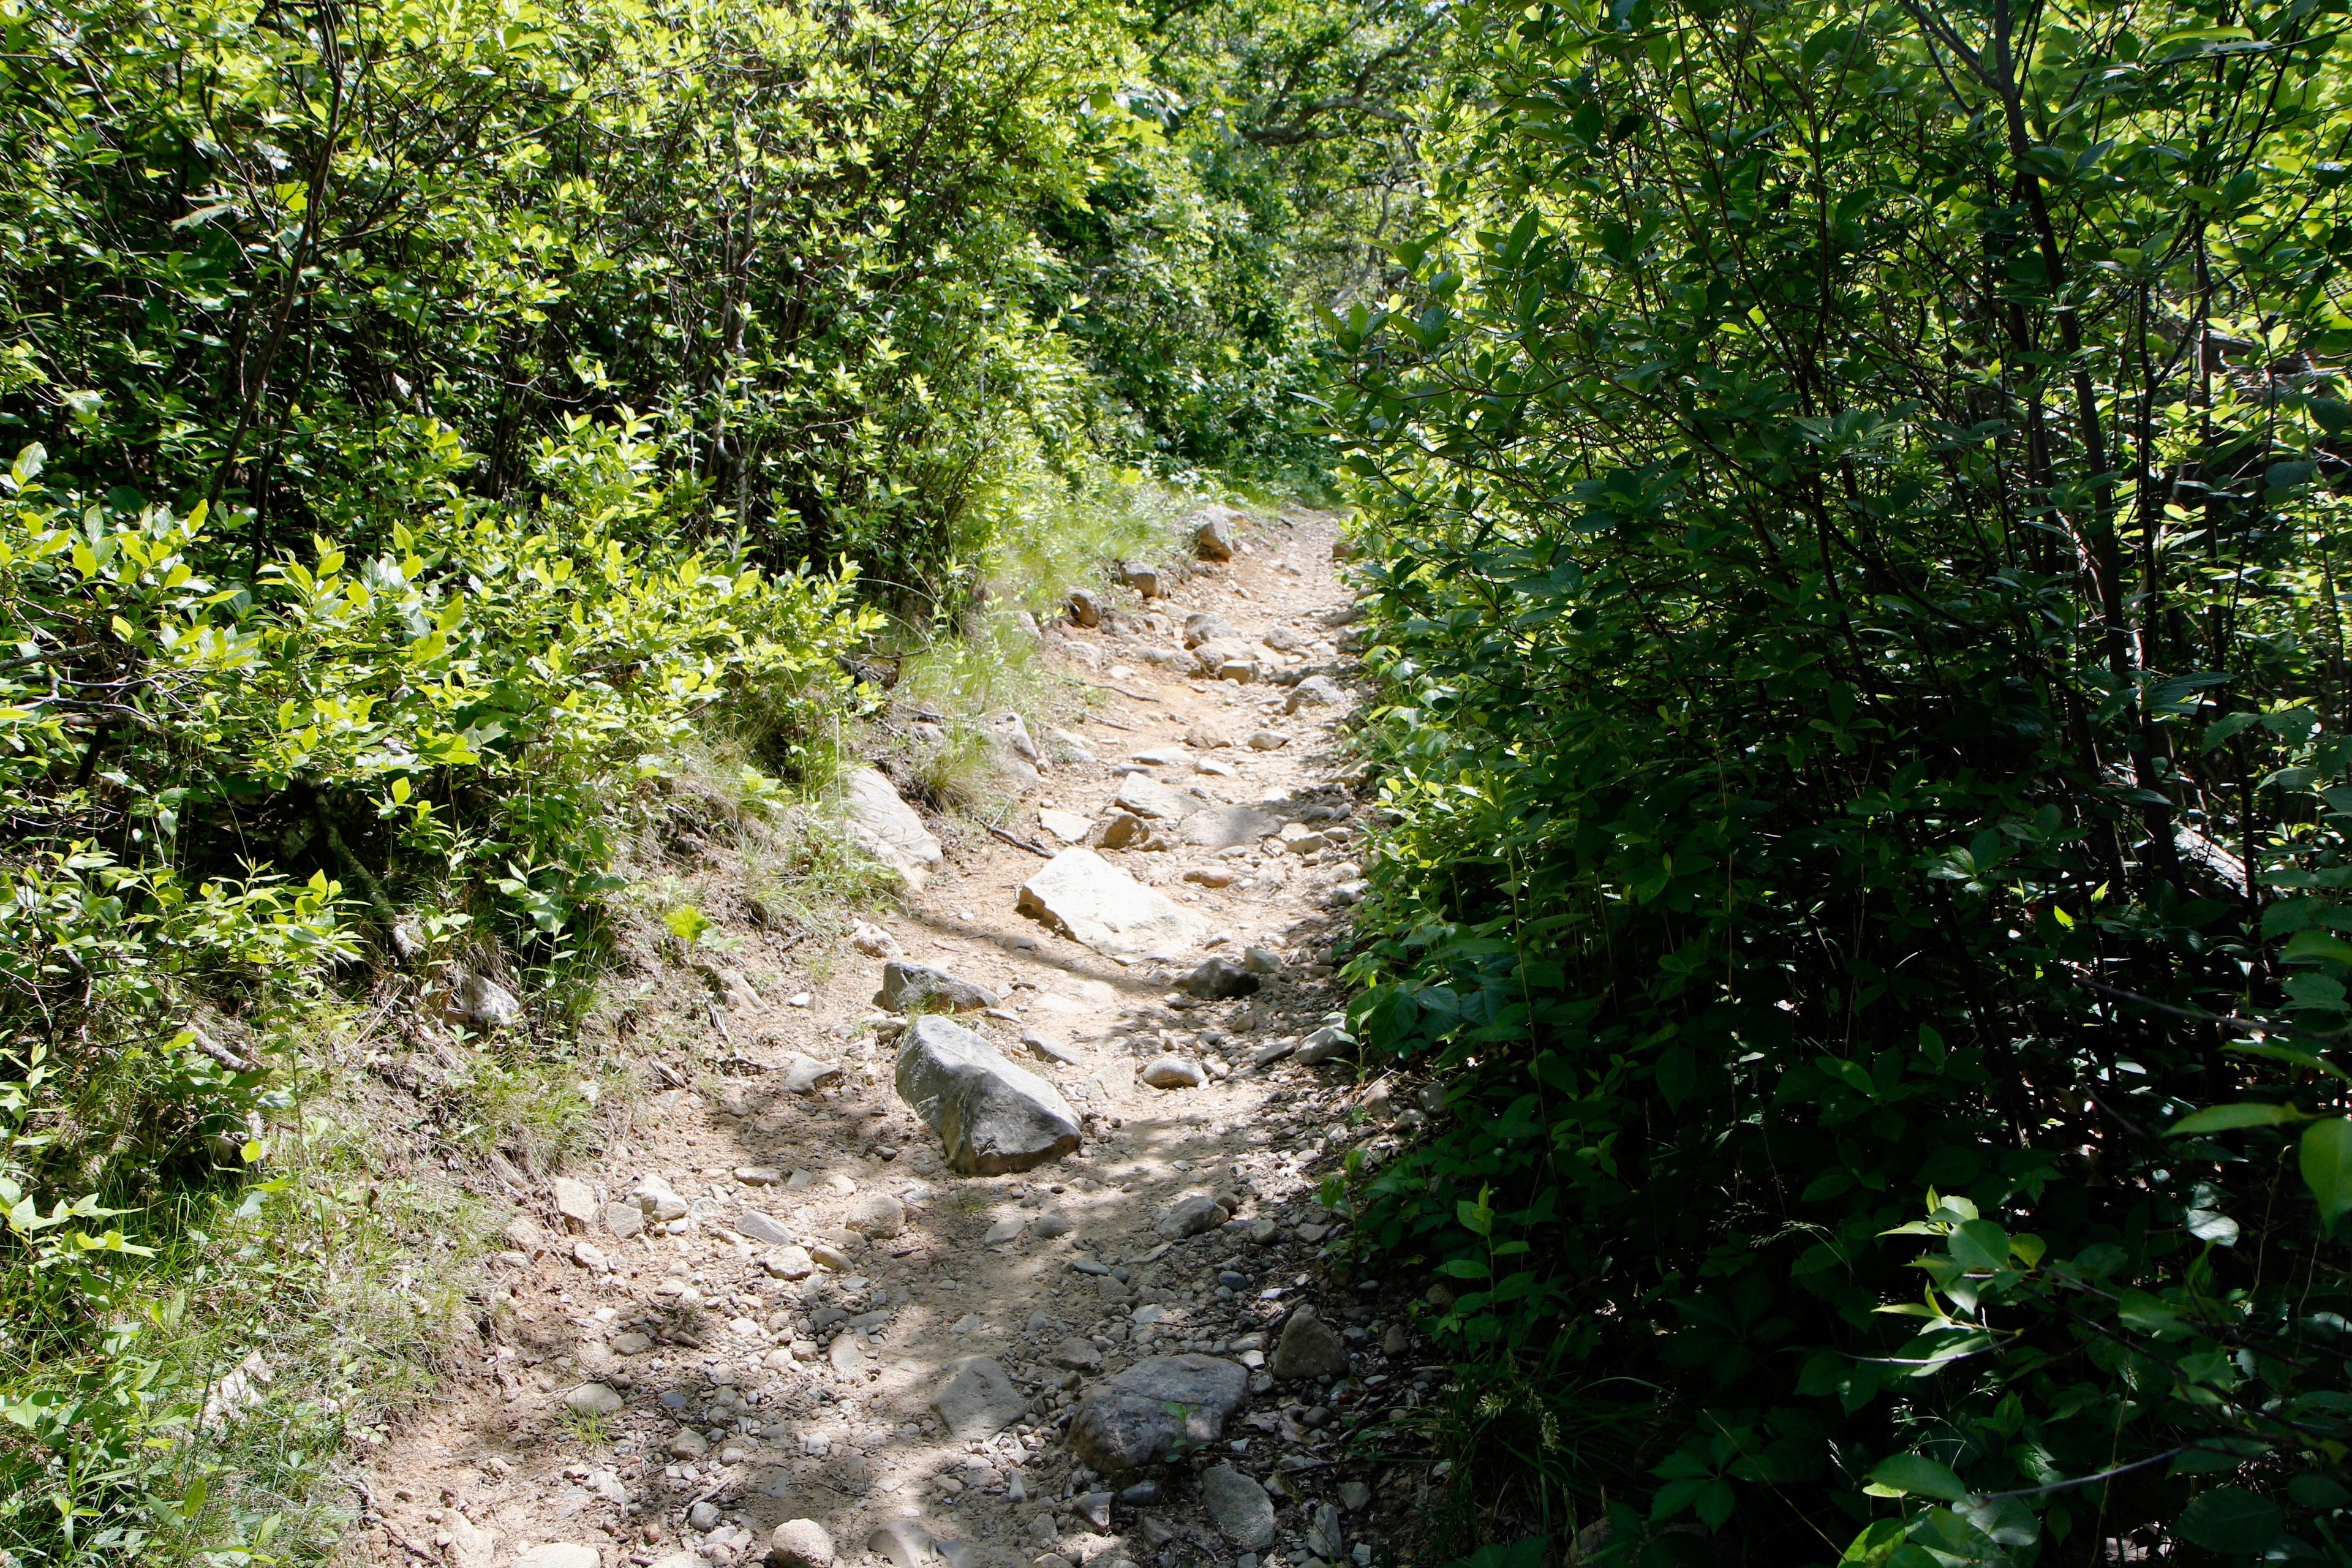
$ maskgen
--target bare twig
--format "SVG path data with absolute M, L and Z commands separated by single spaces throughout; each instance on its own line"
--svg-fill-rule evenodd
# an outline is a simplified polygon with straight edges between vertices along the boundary
M 1044 858 L 1052 858 L 1054 852 L 996 826 L 989 824 L 983 824 L 989 833 L 1006 843 Z

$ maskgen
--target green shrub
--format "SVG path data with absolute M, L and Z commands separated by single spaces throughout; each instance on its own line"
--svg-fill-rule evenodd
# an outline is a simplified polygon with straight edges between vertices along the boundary
M 2347 1427 L 2343 1071 L 2347 773 L 2336 596 L 2347 318 L 2335 298 L 2343 76 L 2334 7 L 1896 10 L 1830 4 L 1471 12 L 1454 85 L 1423 121 L 1444 226 L 1402 248 L 1410 290 L 1339 323 L 1356 369 L 1339 407 L 1366 496 L 1391 827 L 1373 863 L 1354 1018 L 1376 1048 L 1442 1067 L 1449 1110 L 1428 1142 L 1361 1181 L 1365 1247 L 1452 1288 L 1434 1328 L 1545 1438 L 1465 1474 L 1549 1528 L 1608 1521 L 1607 1552 L 1624 1561 L 1982 1563 L 2343 1554 Z

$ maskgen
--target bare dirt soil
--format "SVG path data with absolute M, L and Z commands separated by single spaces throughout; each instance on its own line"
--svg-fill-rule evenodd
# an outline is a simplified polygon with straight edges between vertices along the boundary
M 892 1085 L 898 1020 L 876 1006 L 883 955 L 844 947 L 819 964 L 759 949 L 721 1008 L 728 1070 L 614 1111 L 598 1162 L 540 1181 L 491 1269 L 489 1306 L 440 1396 L 390 1432 L 366 1470 L 367 1529 L 352 1538 L 352 1560 L 577 1568 L 761 1563 L 786 1521 L 814 1521 L 842 1563 L 1026 1568 L 1051 1554 L 1066 1564 L 1385 1563 L 1425 1481 L 1371 1461 L 1381 1416 L 1424 1401 L 1433 1384 L 1402 1303 L 1370 1282 L 1339 1283 L 1328 1262 L 1346 1219 L 1319 1205 L 1317 1189 L 1352 1145 L 1378 1156 L 1419 1114 L 1360 1076 L 1349 1051 L 1318 1067 L 1282 1053 L 1337 1016 L 1328 956 L 1360 885 L 1361 809 L 1335 733 L 1352 699 L 1330 520 L 1297 513 L 1258 528 L 1229 565 L 1209 566 L 1097 629 L 1049 629 L 1045 658 L 1108 698 L 1077 736 L 1093 762 L 1037 737 L 1048 764 L 1009 831 L 1051 851 L 1082 817 L 1094 834 L 1142 753 L 1150 776 L 1217 804 L 1259 804 L 1288 842 L 1193 848 L 1159 824 L 1150 847 L 1100 852 L 1203 920 L 1203 943 L 1174 963 L 1116 963 L 1016 910 L 1020 885 L 1046 861 L 997 838 L 956 855 L 881 928 L 902 955 L 992 990 L 1001 1005 L 961 1016 L 1015 1063 L 1051 1080 L 1086 1120 L 1081 1151 L 1014 1174 L 959 1176 Z M 1243 1365 L 1249 1393 L 1213 1441 L 1157 1468 L 1102 1479 L 1077 1464 L 1066 1438 L 1076 1403 L 1139 1359 L 1187 1352 Z M 1017 1396 L 1001 1427 L 957 1439 L 933 1402 L 971 1357 L 992 1358 Z M 1259 668 L 1255 680 L 1209 679 L 1180 668 L 1185 616 L 1222 616 Z M 1307 1300 L 1346 1349 L 1345 1373 L 1276 1378 L 1284 1329 Z M 1201 957 L 1279 959 L 1254 996 L 1202 1003 L 1171 987 Z M 1203 1509 L 1199 1476 L 1224 1465 L 1268 1489 L 1275 1536 Z M 1187 1196 L 1213 1197 L 1232 1217 L 1198 1236 L 1163 1235 L 1162 1219 Z M 1199 1087 L 1154 1089 L 1139 1074 L 1163 1054 L 1201 1065 Z M 632 1198 L 656 1176 L 688 1211 L 662 1222 Z M 805 1092 L 787 1087 L 801 1057 L 841 1069 Z M 1292 702 L 1304 676 L 1337 685 L 1338 703 Z

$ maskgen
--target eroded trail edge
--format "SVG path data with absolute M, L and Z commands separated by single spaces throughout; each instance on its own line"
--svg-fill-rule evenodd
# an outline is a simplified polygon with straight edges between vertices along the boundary
M 1340 1287 L 1322 1265 L 1343 1217 L 1317 1203 L 1318 1184 L 1351 1146 L 1378 1145 L 1412 1118 L 1349 1060 L 1327 961 L 1360 886 L 1359 810 L 1333 731 L 1352 700 L 1330 520 L 1292 512 L 1160 596 L 1046 635 L 1046 658 L 1108 695 L 1093 723 L 1035 743 L 1045 765 L 1009 834 L 938 868 L 900 916 L 860 931 L 856 949 L 769 963 L 748 952 L 722 988 L 728 1071 L 645 1100 L 610 1129 L 600 1158 L 530 1185 L 460 1368 L 443 1395 L 387 1436 L 367 1475 L 373 1560 L 552 1568 L 887 1562 L 898 1568 L 1104 1568 L 1112 1564 L 1375 1563 L 1424 1482 L 1373 1464 L 1368 1431 L 1431 1388 L 1398 1301 L 1369 1281 Z M 934 999 L 1018 1067 L 1048 1081 L 1084 1123 L 1079 1150 L 1003 1175 L 959 1174 L 891 1081 L 905 1017 L 877 1002 L 892 958 L 975 989 Z M 1176 944 L 1121 962 L 1022 910 L 1023 887 L 1080 846 L 1178 911 Z M 1227 967 L 1189 994 L 1176 984 L 1210 957 Z

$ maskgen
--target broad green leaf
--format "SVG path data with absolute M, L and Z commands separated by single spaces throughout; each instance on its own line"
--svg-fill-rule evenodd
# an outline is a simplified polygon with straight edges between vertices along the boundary
M 2329 1225 L 2352 1207 L 2352 1119 L 2331 1118 L 2313 1122 L 2300 1140 L 2299 1159 L 2300 1173 L 2318 1203 L 2323 1225 Z
M 1955 1503 L 1967 1500 L 1971 1493 L 1950 1468 L 1917 1454 L 1902 1454 L 1883 1460 L 1868 1473 L 1870 1487 L 1883 1495 L 1918 1495 Z

